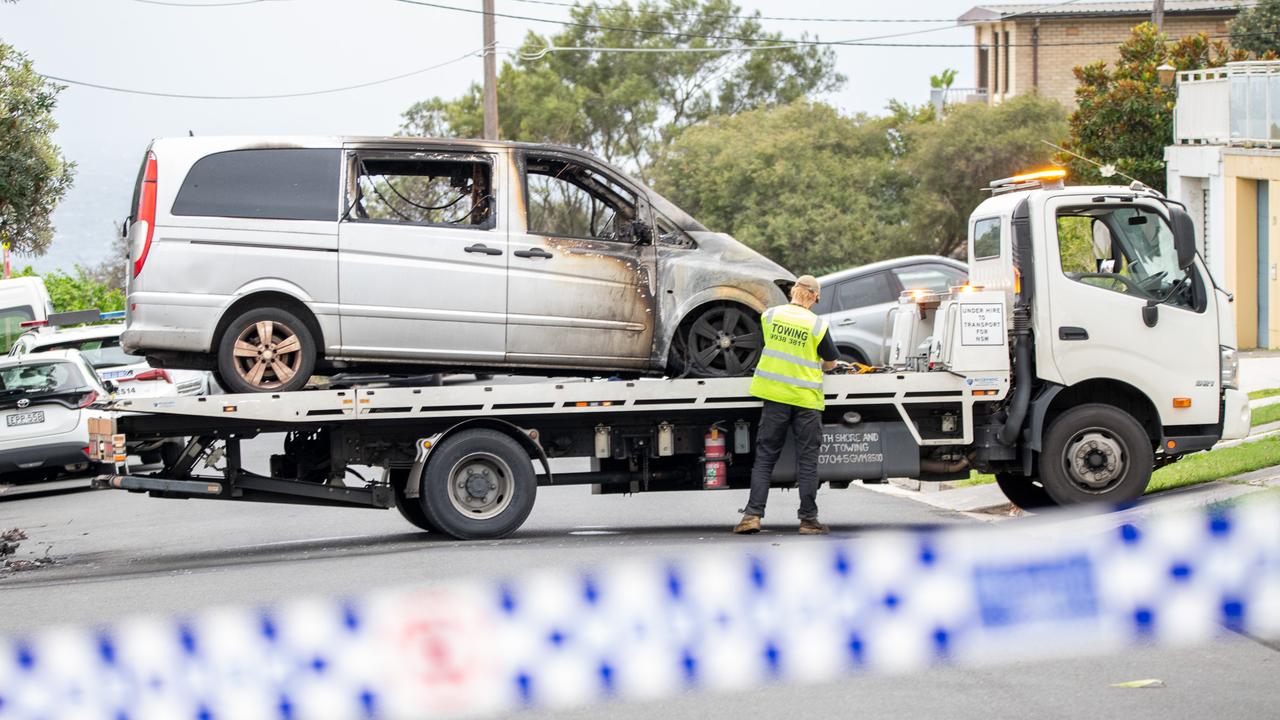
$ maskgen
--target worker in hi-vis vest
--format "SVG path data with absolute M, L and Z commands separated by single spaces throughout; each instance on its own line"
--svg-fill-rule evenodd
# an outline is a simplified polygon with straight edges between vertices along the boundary
M 819 483 L 817 466 L 824 404 L 823 374 L 837 365 L 838 351 L 828 331 L 828 323 L 809 310 L 819 300 L 820 287 L 814 276 L 806 275 L 799 278 L 791 291 L 791 303 L 765 310 L 761 319 L 764 347 L 750 386 L 750 393 L 764 401 L 757 437 L 748 504 L 734 533 L 758 533 L 766 505 L 772 474 L 789 430 L 794 437 L 800 504 L 798 514 L 801 534 L 827 534 L 828 528 L 819 522 L 816 496 Z

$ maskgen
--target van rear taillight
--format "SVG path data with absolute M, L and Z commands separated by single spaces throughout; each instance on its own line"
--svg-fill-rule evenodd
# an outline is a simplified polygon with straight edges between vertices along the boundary
M 157 162 L 154 153 L 148 151 L 139 195 L 138 206 L 135 210 L 134 221 L 145 223 L 145 232 L 140 239 L 135 239 L 135 245 L 140 240 L 140 247 L 131 248 L 131 255 L 134 259 L 133 276 L 138 277 L 147 258 L 153 238 L 156 216 L 158 175 Z

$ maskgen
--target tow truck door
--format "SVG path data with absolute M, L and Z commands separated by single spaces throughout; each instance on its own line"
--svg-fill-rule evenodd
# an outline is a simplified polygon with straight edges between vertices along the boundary
M 1047 281 L 1047 293 L 1037 292 L 1037 303 L 1048 305 L 1049 327 L 1041 329 L 1038 347 L 1051 346 L 1057 378 L 1048 378 L 1068 386 L 1095 378 L 1112 378 L 1134 386 L 1152 400 L 1163 425 L 1216 424 L 1219 414 L 1219 358 L 1217 316 L 1199 259 L 1188 272 L 1178 267 L 1172 232 L 1164 208 L 1155 201 L 1139 200 L 1096 202 L 1084 195 L 1049 197 L 1040 225 L 1046 238 L 1044 271 L 1037 274 Z M 1158 301 L 1154 326 L 1144 321 L 1144 307 L 1152 300 Z M 1041 376 L 1048 368 L 1040 363 Z

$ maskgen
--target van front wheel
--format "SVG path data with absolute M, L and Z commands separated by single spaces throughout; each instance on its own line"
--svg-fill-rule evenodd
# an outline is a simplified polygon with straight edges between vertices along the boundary
M 249 309 L 237 317 L 228 325 L 219 342 L 217 360 L 220 382 L 230 393 L 271 392 L 285 392 L 298 390 L 305 386 L 315 367 L 316 357 L 315 341 L 307 327 L 298 317 L 280 308 L 260 307 Z

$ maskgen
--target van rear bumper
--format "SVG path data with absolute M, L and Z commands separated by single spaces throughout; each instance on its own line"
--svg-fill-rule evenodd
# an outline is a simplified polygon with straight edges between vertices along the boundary
M 125 329 L 121 336 L 121 345 L 126 352 L 145 355 L 149 351 L 170 351 L 204 353 L 210 352 L 214 330 L 220 317 L 224 298 L 176 293 L 133 293 L 128 299 L 129 310 Z M 211 304 L 199 304 L 201 299 L 207 299 Z

